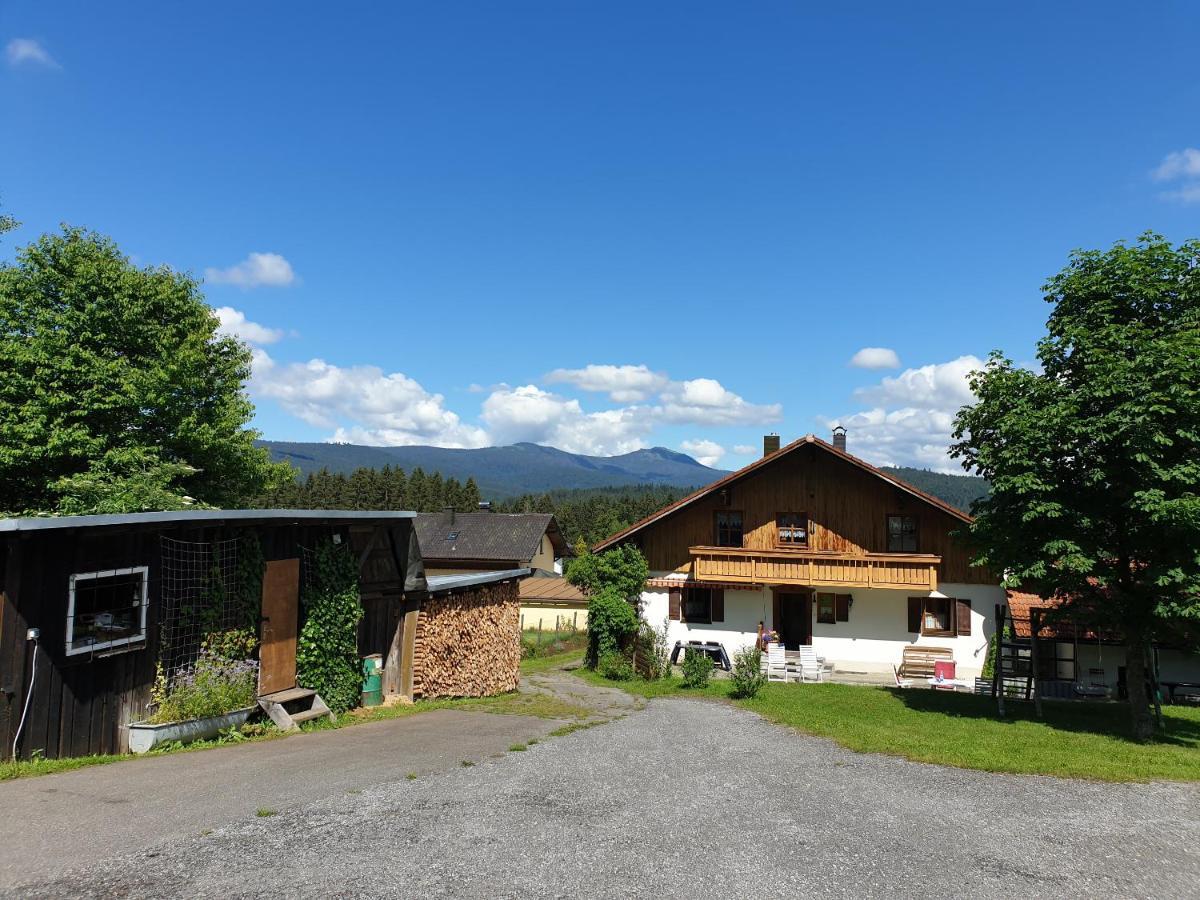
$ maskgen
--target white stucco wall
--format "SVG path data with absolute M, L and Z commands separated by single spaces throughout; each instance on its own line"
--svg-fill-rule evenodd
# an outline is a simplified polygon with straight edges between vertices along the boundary
M 892 666 L 900 664 L 904 645 L 949 647 L 953 652 L 960 678 L 973 678 L 981 672 L 994 628 L 994 606 L 1005 601 L 1002 587 L 986 585 L 942 584 L 939 593 L 972 601 L 972 635 L 957 637 L 918 636 L 907 631 L 907 597 L 915 595 L 910 591 L 855 589 L 848 592 L 853 598 L 848 621 L 831 624 L 817 623 L 814 603 L 812 630 L 814 646 L 817 653 L 833 663 L 837 672 L 890 675 Z M 772 619 L 772 592 L 768 587 L 756 590 L 725 590 L 725 622 L 708 624 L 669 623 L 668 638 L 672 647 L 677 640 L 699 640 L 720 642 L 731 658 L 739 648 L 754 643 L 760 620 L 769 628 L 776 627 Z M 659 628 L 668 614 L 669 590 L 655 587 L 642 594 L 643 617 Z M 668 573 L 652 573 L 653 578 L 663 578 Z
M 726 590 L 724 594 L 725 621 L 709 624 L 692 624 L 670 620 L 668 627 L 668 643 L 673 647 L 675 642 L 693 640 L 714 641 L 722 644 L 730 658 L 744 646 L 753 645 L 757 638 L 759 621 L 766 621 L 770 626 L 771 610 L 771 593 L 761 590 Z M 669 607 L 669 591 L 665 588 L 651 588 L 642 594 L 642 615 L 654 627 L 659 629 L 668 617 Z M 662 577 L 667 573 L 659 573 L 652 577 Z
M 813 644 L 817 654 L 834 663 L 836 671 L 889 674 L 893 665 L 899 666 L 905 645 L 947 647 L 953 652 L 959 678 L 972 678 L 980 674 L 987 655 L 988 643 L 994 631 L 995 605 L 1004 602 L 1004 591 L 998 586 L 955 584 L 941 584 L 939 592 L 950 597 L 970 600 L 972 608 L 971 635 L 947 637 L 912 634 L 908 630 L 908 597 L 917 595 L 910 591 L 871 589 L 854 589 L 849 591 L 853 599 L 847 622 L 817 623 L 814 608 Z

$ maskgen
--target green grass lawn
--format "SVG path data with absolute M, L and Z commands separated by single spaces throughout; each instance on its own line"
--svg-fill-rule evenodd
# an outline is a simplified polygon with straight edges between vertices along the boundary
M 998 772 L 1047 775 L 1115 781 L 1200 780 L 1200 708 L 1164 707 L 1167 733 L 1146 745 L 1129 740 L 1127 706 L 1114 703 L 1044 702 L 1045 719 L 1037 720 L 1032 704 L 1009 701 L 1007 719 L 997 719 L 995 701 L 988 697 L 919 689 L 904 690 L 837 684 L 769 684 L 752 700 L 729 701 L 730 681 L 714 679 L 704 691 L 684 690 L 678 680 L 614 682 L 582 669 L 578 674 L 594 683 L 619 688 L 644 697 L 693 697 L 727 701 L 758 713 L 773 722 L 832 739 L 851 750 L 890 754 L 918 761 Z

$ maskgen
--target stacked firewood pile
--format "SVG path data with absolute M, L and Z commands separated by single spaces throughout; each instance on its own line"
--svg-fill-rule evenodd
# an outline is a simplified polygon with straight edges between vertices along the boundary
M 516 689 L 519 679 L 520 645 L 518 585 L 514 582 L 485 586 L 443 597 L 432 597 L 423 602 L 416 628 L 414 662 L 414 695 L 427 698 L 458 696 L 473 697 L 494 695 Z

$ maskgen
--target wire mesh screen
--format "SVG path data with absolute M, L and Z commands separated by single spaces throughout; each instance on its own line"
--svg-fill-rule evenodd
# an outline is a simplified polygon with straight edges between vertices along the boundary
M 161 536 L 162 565 L 161 587 L 162 605 L 160 643 L 160 661 L 169 682 L 181 671 L 195 662 L 205 639 L 210 635 L 247 626 L 247 618 L 239 586 L 238 556 L 240 540 L 236 538 L 210 542 L 189 542 Z

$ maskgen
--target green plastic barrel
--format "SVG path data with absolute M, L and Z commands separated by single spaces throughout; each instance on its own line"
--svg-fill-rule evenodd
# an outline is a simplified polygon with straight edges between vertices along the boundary
M 382 691 L 382 681 L 380 665 L 382 659 L 378 654 L 363 658 L 363 676 L 361 699 L 362 706 L 377 706 L 383 703 Z

